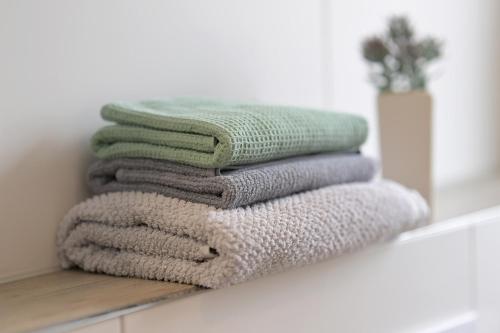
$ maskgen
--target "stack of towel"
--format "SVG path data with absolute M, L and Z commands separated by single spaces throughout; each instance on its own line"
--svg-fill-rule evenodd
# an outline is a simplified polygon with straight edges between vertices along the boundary
M 359 154 L 359 148 L 367 138 L 367 123 L 363 118 L 353 115 L 303 108 L 185 99 L 174 99 L 126 103 L 113 103 L 103 107 L 101 116 L 115 124 L 99 129 L 92 139 L 92 147 L 99 160 L 89 168 L 88 181 L 95 196 L 76 206 L 66 215 L 58 231 L 59 254 L 63 268 L 78 266 L 88 271 L 186 283 L 216 288 L 238 283 L 287 268 L 311 263 L 360 248 L 374 242 L 383 240 L 424 223 L 428 214 L 427 205 L 418 194 L 394 183 L 382 180 L 371 181 L 377 171 L 374 161 Z

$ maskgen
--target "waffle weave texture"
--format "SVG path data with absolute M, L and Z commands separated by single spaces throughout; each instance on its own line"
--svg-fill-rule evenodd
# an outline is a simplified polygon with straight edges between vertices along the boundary
M 216 175 L 217 171 L 213 169 L 202 169 L 160 160 L 123 158 L 96 161 L 89 169 L 88 178 L 88 183 L 93 193 L 98 194 L 109 192 L 129 191 L 155 192 L 168 196 L 183 199 L 188 201 L 208 204 L 220 208 L 234 208 L 284 196 L 299 192 L 336 184 L 367 181 L 373 178 L 377 168 L 373 160 L 357 154 L 342 155 L 338 154 L 322 154 L 297 157 L 257 164 L 236 169 L 223 171 L 221 175 Z
M 358 249 L 375 242 L 390 238 L 403 231 L 414 228 L 424 223 L 429 212 L 424 200 L 416 193 L 391 182 L 380 182 L 337 185 L 231 210 L 223 210 L 202 204 L 192 203 L 152 193 L 130 192 L 118 192 L 93 197 L 71 209 L 59 227 L 57 241 L 60 260 L 64 268 L 78 266 L 87 271 L 158 280 L 165 280 L 217 288 L 231 285 L 296 266 L 309 264 Z
M 366 120 L 359 116 L 307 108 L 284 106 L 235 103 L 196 99 L 177 98 L 168 100 L 153 100 L 138 102 L 119 102 L 106 105 L 101 110 L 102 118 L 117 123 L 100 129 L 92 138 L 92 148 L 99 158 L 129 157 L 163 159 L 204 168 L 215 168 L 253 163 L 299 155 L 322 152 L 350 151 L 355 150 L 366 140 L 368 129 Z

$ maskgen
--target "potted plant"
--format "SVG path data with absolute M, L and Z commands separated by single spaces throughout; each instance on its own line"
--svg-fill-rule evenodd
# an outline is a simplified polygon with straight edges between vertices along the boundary
M 368 61 L 371 70 L 370 79 L 379 92 L 378 101 L 378 112 L 383 176 L 397 181 L 407 186 L 417 189 L 428 202 L 432 205 L 432 98 L 426 89 L 428 80 L 427 65 L 441 56 L 442 43 L 433 38 L 415 39 L 414 31 L 406 17 L 394 17 L 389 20 L 389 27 L 384 35 L 371 37 L 365 40 L 362 45 L 363 57 Z

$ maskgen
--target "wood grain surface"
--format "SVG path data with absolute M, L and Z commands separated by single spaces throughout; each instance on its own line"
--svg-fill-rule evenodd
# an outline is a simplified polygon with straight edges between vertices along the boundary
M 131 309 L 164 300 L 176 298 L 203 289 L 193 286 L 166 282 L 114 277 L 73 270 L 56 272 L 7 283 L 0 284 L 0 332 L 19 332 L 30 331 L 73 321 L 106 314 L 119 310 Z

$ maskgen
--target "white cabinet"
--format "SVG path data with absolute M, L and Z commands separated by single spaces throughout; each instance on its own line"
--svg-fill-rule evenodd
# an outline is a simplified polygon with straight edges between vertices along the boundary
M 442 232 L 434 232 L 433 227 L 406 234 L 394 242 L 369 248 L 361 252 L 275 275 L 221 290 L 210 291 L 125 316 L 123 320 L 125 333 L 153 332 L 218 332 L 440 332 L 473 332 L 469 330 L 448 330 L 453 322 L 462 327 L 461 318 L 474 318 L 472 288 L 475 274 L 471 271 L 471 240 L 469 226 L 464 225 Z
M 476 279 L 477 289 L 477 306 L 480 316 L 478 333 L 500 332 L 500 220 L 499 218 L 487 221 L 478 224 L 475 229 L 476 259 L 476 269 L 477 275 Z

